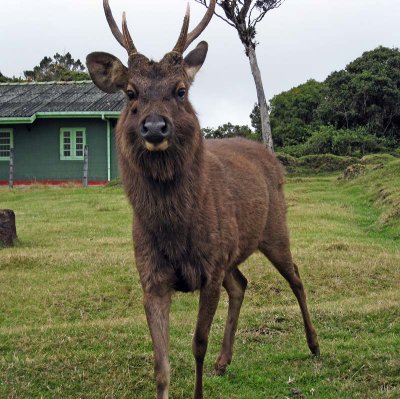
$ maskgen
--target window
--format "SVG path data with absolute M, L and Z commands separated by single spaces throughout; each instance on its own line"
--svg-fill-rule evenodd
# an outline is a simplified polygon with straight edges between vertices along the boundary
M 62 128 L 60 132 L 60 160 L 84 160 L 84 149 L 86 142 L 86 132 L 84 128 Z
M 12 129 L 0 129 L 0 161 L 6 161 L 10 159 L 10 151 L 13 147 L 13 133 Z

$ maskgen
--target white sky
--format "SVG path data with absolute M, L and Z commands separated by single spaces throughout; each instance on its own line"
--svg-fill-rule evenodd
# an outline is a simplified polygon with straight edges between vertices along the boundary
M 366 51 L 381 45 L 389 47 L 400 47 L 400 0 L 286 0 L 279 9 L 271 11 L 258 26 L 258 41 L 257 54 L 267 98 L 302 83 L 311 78 L 323 81 L 331 71 L 342 69 L 348 63 Z M 0 71 L 7 76 L 21 76 L 23 70 L 30 69 L 44 57 L 69 51 L 74 58 L 80 58 L 83 63 L 86 55 L 93 51 L 106 51 L 118 56 L 125 64 L 126 54 L 113 37 L 105 20 L 101 0 L 0 0 L 1 19 L 0 30 Z M 250 124 L 249 115 L 256 100 L 256 94 L 247 59 L 235 30 L 215 16 L 201 38 L 192 43 L 191 49 L 201 40 L 209 41 L 209 51 L 207 59 L 191 91 L 191 100 L 198 113 L 202 126 L 215 126 L 229 121 L 236 124 Z M 158 59 L 175 44 L 180 28 L 187 0 L 109 0 L 115 19 L 120 22 L 123 9 L 127 12 L 128 23 L 137 48 L 148 57 Z M 194 1 L 190 0 L 192 15 L 191 29 L 196 25 L 206 9 Z

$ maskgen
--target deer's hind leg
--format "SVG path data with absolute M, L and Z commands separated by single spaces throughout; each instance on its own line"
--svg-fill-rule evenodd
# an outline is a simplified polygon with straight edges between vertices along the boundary
M 227 292 L 229 301 L 228 314 L 226 322 L 224 336 L 221 351 L 215 363 L 215 373 L 222 376 L 225 372 L 232 359 L 233 350 L 235 335 L 237 328 L 240 311 L 247 285 L 247 280 L 239 270 L 235 268 L 226 274 L 223 284 L 224 287 Z
M 261 242 L 259 246 L 260 251 L 266 256 L 280 273 L 288 282 L 293 292 L 296 297 L 300 307 L 303 319 L 306 336 L 309 348 L 314 355 L 319 356 L 320 353 L 317 335 L 310 316 L 307 305 L 306 295 L 297 266 L 293 261 L 290 250 L 288 234 L 285 229 L 282 231 L 273 231 L 271 228 L 269 237 Z

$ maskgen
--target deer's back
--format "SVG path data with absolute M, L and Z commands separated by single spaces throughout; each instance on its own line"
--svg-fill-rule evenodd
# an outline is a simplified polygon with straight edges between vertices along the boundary
M 206 140 L 206 152 L 209 158 L 217 158 L 223 169 L 224 175 L 228 178 L 225 182 L 232 191 L 239 192 L 253 189 L 258 193 L 257 186 L 261 188 L 263 192 L 267 191 L 270 195 L 276 192 L 282 192 L 282 187 L 284 179 L 284 175 L 282 166 L 273 153 L 262 144 L 248 140 L 239 138 L 230 139 Z
M 256 250 L 265 231 L 271 213 L 285 215 L 285 205 L 282 186 L 283 182 L 283 170 L 279 162 L 271 151 L 258 143 L 243 139 L 235 138 L 236 139 L 206 140 L 206 157 L 208 166 L 209 184 L 210 195 L 222 198 L 215 202 L 220 204 L 217 212 L 222 214 L 228 212 L 230 224 L 229 228 L 232 233 L 232 225 L 235 224 L 237 248 L 236 253 L 237 258 L 235 264 L 240 262 Z

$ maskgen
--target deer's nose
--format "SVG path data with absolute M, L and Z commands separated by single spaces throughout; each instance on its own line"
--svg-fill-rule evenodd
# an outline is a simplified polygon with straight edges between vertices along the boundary
M 141 134 L 144 139 L 149 142 L 156 144 L 161 142 L 165 139 L 169 137 L 171 130 L 170 125 L 166 119 L 160 115 L 156 114 L 148 115 L 142 123 L 141 128 Z

